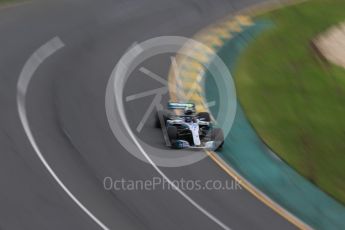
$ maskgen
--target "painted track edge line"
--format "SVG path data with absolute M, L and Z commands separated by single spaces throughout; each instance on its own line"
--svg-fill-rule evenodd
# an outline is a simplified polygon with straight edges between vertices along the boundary
M 35 72 L 43 62 L 45 60 L 52 55 L 57 51 L 64 47 L 64 44 L 57 36 L 46 43 L 34 52 L 27 61 L 24 66 L 18 80 L 17 85 L 17 106 L 19 117 L 27 137 L 36 154 L 44 166 L 58 184 L 64 191 L 82 210 L 85 213 L 103 230 L 109 230 L 109 228 L 103 223 L 76 198 L 74 194 L 70 191 L 57 175 L 51 167 L 43 155 L 37 144 L 29 125 L 26 110 L 26 95 L 30 81 L 32 78 Z
M 240 183 L 244 182 L 243 183 L 243 187 L 250 193 L 278 214 L 284 218 L 295 226 L 300 229 L 307 230 L 314 229 L 308 225 L 303 221 L 285 209 L 266 195 L 258 189 L 252 184 L 244 178 L 237 172 L 228 164 L 215 153 L 211 154 L 212 152 L 206 151 L 209 157 L 230 176 L 232 177 Z M 169 90 L 171 99 L 177 99 L 176 93 L 174 87 L 176 87 L 176 79 L 172 76 L 171 72 L 172 66 L 169 73 Z M 225 18 L 205 28 L 208 29 L 212 29 L 213 26 L 216 26 L 223 21 L 226 21 L 233 18 L 241 14 L 238 13 L 234 16 L 230 17 L 223 17 Z M 301 0 L 294 0 L 294 1 L 283 1 L 286 2 L 290 2 L 290 6 L 292 2 L 296 3 L 301 3 Z M 238 180 L 239 177 L 242 180 Z M 303 2 L 307 0 L 302 0 Z M 206 101 L 204 97 L 204 101 Z
M 215 152 L 207 151 L 207 155 L 220 167 L 229 175 L 235 179 L 237 181 L 248 191 L 254 196 L 258 199 L 277 213 L 290 222 L 300 229 L 307 230 L 311 230 L 314 228 L 312 228 L 297 217 L 285 209 L 266 195 L 257 188 L 251 183 L 239 174 L 236 170 L 231 167 L 217 154 Z
M 108 87 L 113 90 L 109 90 L 114 97 L 115 101 L 115 105 L 118 109 L 119 116 L 123 123 L 122 124 L 126 130 L 129 136 L 132 140 L 138 149 L 158 174 L 162 176 L 178 194 L 179 194 L 193 206 L 221 228 L 225 230 L 232 230 L 232 229 L 215 216 L 200 205 L 195 201 L 187 194 L 184 192 L 168 178 L 168 177 L 156 164 L 150 157 L 145 150 L 138 141 L 130 127 L 126 118 L 124 111 L 124 107 L 122 97 L 122 92 L 116 89 L 117 86 L 121 86 L 123 82 L 116 77 L 117 65 L 113 71 L 109 80 Z M 107 113 L 112 113 L 108 109 L 106 104 L 106 109 Z M 109 116 L 107 114 L 108 118 L 109 120 Z M 106 97 L 107 99 L 107 92 Z M 108 92 L 108 90 L 105 91 Z

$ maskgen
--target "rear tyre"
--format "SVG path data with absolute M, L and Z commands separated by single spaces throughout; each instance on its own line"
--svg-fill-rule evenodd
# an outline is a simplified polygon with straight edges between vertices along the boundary
M 212 131 L 212 140 L 215 141 L 216 145 L 216 149 L 214 150 L 218 150 L 222 148 L 224 143 L 224 136 L 223 132 L 221 128 L 214 128 Z
M 197 113 L 199 114 L 197 115 L 199 119 L 204 120 L 202 121 L 210 122 L 211 121 L 210 114 L 207 112 L 199 112 L 201 113 Z

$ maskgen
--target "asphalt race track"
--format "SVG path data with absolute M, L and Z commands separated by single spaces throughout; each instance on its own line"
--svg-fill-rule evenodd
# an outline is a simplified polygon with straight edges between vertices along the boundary
M 41 46 L 57 36 L 65 45 L 41 64 L 32 77 L 26 96 L 26 113 L 32 133 L 47 162 L 71 193 L 100 221 L 110 229 L 294 229 L 293 225 L 259 201 L 245 190 L 186 191 L 187 195 L 208 213 L 204 213 L 176 191 L 159 189 L 152 191 L 107 191 L 103 185 L 104 177 L 117 179 L 148 180 L 160 176 L 152 166 L 139 160 L 127 152 L 115 138 L 109 126 L 104 105 L 106 87 L 111 73 L 118 60 L 133 43 L 164 35 L 175 35 L 189 37 L 205 26 L 224 16 L 257 2 L 257 0 L 113 0 L 48 0 L 32 2 L 0 10 L 0 143 L 1 147 L 0 162 L 0 229 L 103 229 L 100 225 L 90 218 L 66 193 L 42 164 L 24 131 L 17 109 L 17 82 L 22 69 L 29 57 Z M 161 169 L 171 180 L 183 178 L 203 181 L 211 179 L 231 182 L 233 180 L 208 157 L 197 163 L 182 167 Z M 129 95 L 154 86 L 154 82 L 138 74 L 126 85 L 125 94 Z M 149 98 L 127 104 L 127 119 L 135 123 L 150 102 Z M 150 59 L 147 64 L 152 71 L 166 77 L 170 66 L 169 57 Z M 163 142 L 160 131 L 152 127 L 153 118 L 144 127 L 145 132 L 140 138 L 157 146 Z

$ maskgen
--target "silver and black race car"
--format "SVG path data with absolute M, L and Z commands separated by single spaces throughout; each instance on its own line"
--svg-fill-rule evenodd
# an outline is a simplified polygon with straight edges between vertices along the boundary
M 170 102 L 168 105 L 168 110 L 162 110 L 157 112 L 157 117 L 156 126 L 162 129 L 167 145 L 175 149 L 194 148 L 200 148 L 212 150 L 217 150 L 221 148 L 224 142 L 224 137 L 222 129 L 214 127 L 214 125 L 211 121 L 210 113 L 206 112 L 195 113 L 195 105 L 192 103 L 180 103 Z

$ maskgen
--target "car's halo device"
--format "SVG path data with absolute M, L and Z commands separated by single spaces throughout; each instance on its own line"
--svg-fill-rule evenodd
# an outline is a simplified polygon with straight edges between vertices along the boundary
M 207 112 L 202 112 L 196 113 L 195 104 L 191 103 L 186 103 L 168 102 L 168 110 L 161 110 L 157 112 L 157 119 L 156 123 L 157 127 L 162 129 L 167 145 L 172 148 L 179 149 L 189 148 L 202 149 L 219 150 L 222 146 L 224 142 L 224 137 L 222 129 L 214 127 L 215 126 L 211 120 L 211 115 Z M 184 111 L 181 113 L 177 110 Z

